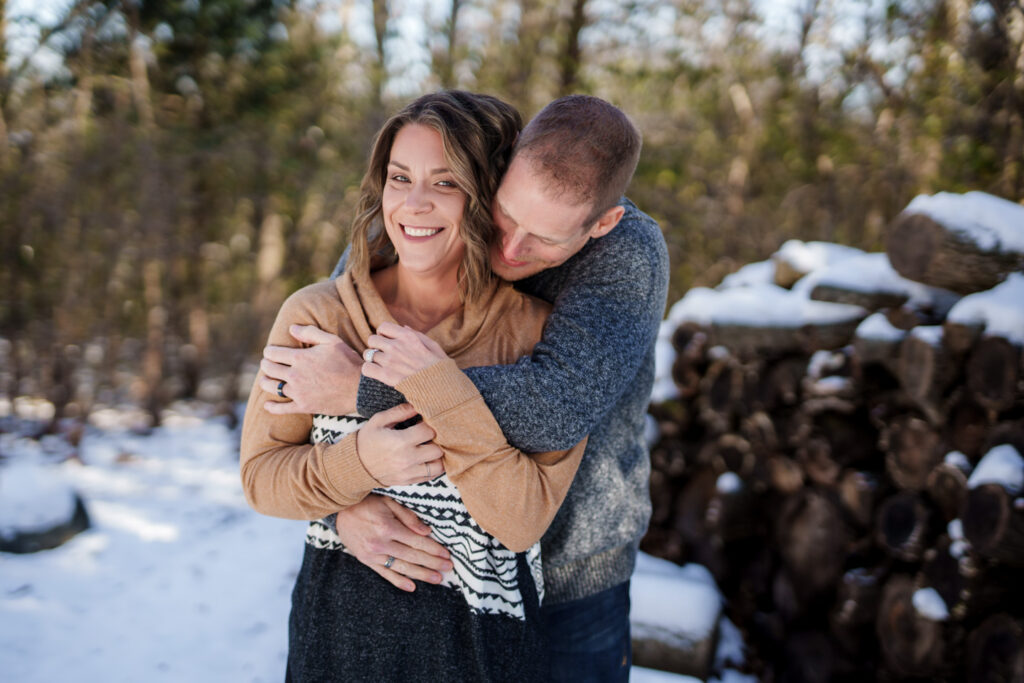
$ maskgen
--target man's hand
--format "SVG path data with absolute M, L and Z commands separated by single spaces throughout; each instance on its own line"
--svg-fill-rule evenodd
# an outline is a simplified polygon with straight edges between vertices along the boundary
M 411 579 L 437 584 L 442 580 L 441 573 L 452 569 L 452 563 L 444 547 L 429 537 L 430 529 L 410 510 L 388 497 L 371 494 L 359 503 L 339 513 L 337 519 L 337 532 L 343 543 L 357 559 L 401 590 L 413 592 L 416 586 Z M 384 566 L 390 556 L 396 558 L 389 569 Z
M 275 414 L 310 414 L 343 415 L 355 412 L 362 359 L 337 336 L 310 325 L 292 325 L 288 331 L 298 342 L 311 345 L 307 348 L 296 348 L 270 345 L 266 347 L 260 366 L 264 376 L 258 381 L 262 390 L 276 396 L 281 382 L 285 382 L 281 392 L 291 401 L 267 401 L 264 405 L 266 411 Z
M 416 411 L 410 404 L 401 404 L 393 408 L 376 413 L 356 433 L 356 448 L 363 465 L 369 474 L 384 486 L 400 486 L 429 481 L 444 472 L 441 448 L 431 442 L 436 433 L 424 421 L 405 429 L 394 429 L 396 425 L 417 415 Z
M 402 326 L 389 322 L 384 322 L 378 328 L 376 333 L 368 338 L 368 350 L 375 349 L 369 356 L 364 355 L 364 360 L 369 357 L 362 367 L 362 374 L 393 387 L 406 378 L 448 357 L 444 350 L 433 340 L 426 335 L 406 326 Z

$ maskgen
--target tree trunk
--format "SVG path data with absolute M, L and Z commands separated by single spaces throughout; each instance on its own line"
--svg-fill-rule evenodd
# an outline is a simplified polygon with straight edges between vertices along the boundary
M 560 96 L 572 94 L 577 88 L 581 61 L 580 34 L 587 22 L 585 12 L 587 0 L 573 0 L 571 14 L 568 21 L 566 42 L 564 51 L 561 58 Z

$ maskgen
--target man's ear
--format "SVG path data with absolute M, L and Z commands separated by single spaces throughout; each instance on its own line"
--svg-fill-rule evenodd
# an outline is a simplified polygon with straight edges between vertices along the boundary
M 625 212 L 625 207 L 618 205 L 608 210 L 599 218 L 594 227 L 589 234 L 589 238 L 599 238 L 609 233 L 619 223 Z

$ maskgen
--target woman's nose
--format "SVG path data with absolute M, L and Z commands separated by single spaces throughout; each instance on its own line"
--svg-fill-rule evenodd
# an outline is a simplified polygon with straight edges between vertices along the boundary
M 418 212 L 430 211 L 431 204 L 428 192 L 422 185 L 417 183 L 412 186 L 406 197 L 406 206 L 411 210 Z

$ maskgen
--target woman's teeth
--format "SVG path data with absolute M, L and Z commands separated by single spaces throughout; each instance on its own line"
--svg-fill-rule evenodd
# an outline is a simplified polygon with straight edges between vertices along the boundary
M 441 230 L 438 228 L 419 228 L 407 226 L 402 226 L 405 233 L 410 236 L 415 237 L 425 237 L 432 236 Z

